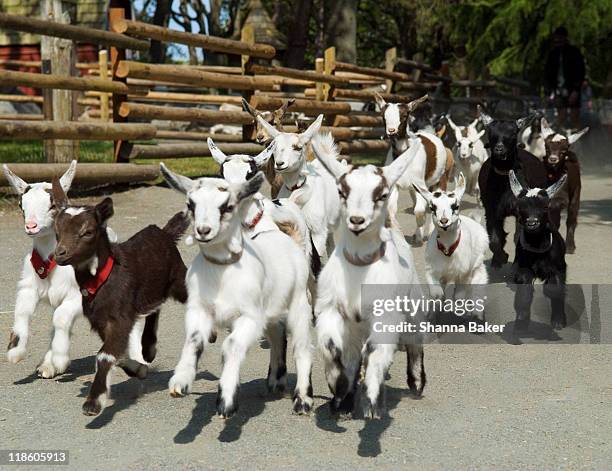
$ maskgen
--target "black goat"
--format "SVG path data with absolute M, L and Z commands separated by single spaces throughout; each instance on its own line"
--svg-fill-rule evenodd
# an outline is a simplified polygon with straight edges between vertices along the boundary
M 480 111 L 480 118 L 485 127 L 488 140 L 486 145 L 490 150 L 490 158 L 485 161 L 481 168 L 479 175 L 480 197 L 485 211 L 486 227 L 490 242 L 489 246 L 494 255 L 491 262 L 493 267 L 500 267 L 508 261 L 508 255 L 504 250 L 507 234 L 504 230 L 504 220 L 510 216 L 516 216 L 516 200 L 510 188 L 508 177 L 509 172 L 513 171 L 526 181 L 530 187 L 544 188 L 546 184 L 546 174 L 543 164 L 535 157 L 517 146 L 517 136 L 519 129 L 517 123 L 513 121 L 494 120 L 489 116 Z
M 516 314 L 515 330 L 525 331 L 529 325 L 534 289 L 533 283 L 536 278 L 544 281 L 544 293 L 551 301 L 551 326 L 555 329 L 563 329 L 567 324 L 565 310 L 565 285 L 566 279 L 565 244 L 562 237 L 550 219 L 549 203 L 568 178 L 564 175 L 552 185 L 545 189 L 535 188 L 524 188 L 515 174 L 511 169 L 509 173 L 509 183 L 512 192 L 517 199 L 518 240 L 516 245 L 515 272 L 514 280 L 517 285 L 514 303 Z
M 110 392 L 110 371 L 114 365 L 120 366 L 130 375 L 145 378 L 147 371 L 147 362 L 144 358 L 154 356 L 157 317 L 160 306 L 169 296 L 182 303 L 186 302 L 187 296 L 185 284 L 186 268 L 175 245 L 189 225 L 189 217 L 183 213 L 178 213 L 172 217 L 163 229 L 153 225 L 148 226 L 121 244 L 110 244 L 106 229 L 107 221 L 114 213 L 112 199 L 107 198 L 95 206 L 71 207 L 57 177 L 52 184 L 53 202 L 58 211 L 54 221 L 57 240 L 55 259 L 58 265 L 73 265 L 77 283 L 81 289 L 83 313 L 104 342 L 96 358 L 96 374 L 83 407 L 83 413 L 87 415 L 97 415 L 103 407 L 100 399 Z M 143 317 L 153 315 L 152 322 L 144 324 Z

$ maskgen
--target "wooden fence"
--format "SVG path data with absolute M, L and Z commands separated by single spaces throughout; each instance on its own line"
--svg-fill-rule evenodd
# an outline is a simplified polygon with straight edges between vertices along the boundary
M 0 61 L 0 84 L 32 87 L 43 90 L 67 90 L 80 93 L 72 105 L 73 109 L 88 110 L 82 117 L 84 122 L 54 120 L 48 96 L 34 97 L 0 95 L 0 100 L 43 104 L 43 115 L 0 116 L 0 139 L 90 140 L 113 140 L 115 163 L 125 163 L 136 158 L 179 158 L 211 155 L 204 139 L 212 135 L 226 152 L 255 153 L 262 147 L 254 142 L 254 124 L 251 115 L 238 108 L 243 98 L 260 111 L 275 110 L 289 97 L 295 100 L 289 111 L 313 117 L 321 113 L 325 115 L 324 129 L 331 131 L 345 153 L 383 153 L 388 145 L 379 138 L 383 134 L 381 116 L 371 105 L 377 91 L 388 101 L 407 102 L 428 92 L 435 109 L 446 110 L 455 105 L 474 106 L 478 103 L 505 100 L 524 106 L 530 86 L 524 81 L 490 76 L 483 80 L 453 80 L 445 64 L 439 71 L 424 63 L 398 57 L 394 48 L 386 52 L 384 68 L 363 67 L 335 60 L 335 48 L 326 49 L 324 57 L 316 60 L 315 70 L 299 70 L 270 64 L 276 52 L 272 46 L 255 43 L 251 27 L 244 28 L 240 41 L 177 31 L 126 19 L 123 8 L 110 8 L 110 32 L 0 13 L 0 27 L 100 45 L 109 47 L 109 52 L 102 50 L 98 64 L 74 64 L 72 75 L 52 73 L 44 63 L 27 63 L 32 67 L 41 67 L 41 73 L 22 72 L 9 69 L 26 65 L 21 61 Z M 140 51 L 148 49 L 152 40 L 198 47 L 210 52 L 240 56 L 241 65 L 236 67 L 151 64 L 127 60 L 126 50 Z M 180 130 L 164 127 L 163 121 L 209 126 L 222 124 L 235 127 L 233 132 L 212 133 L 208 130 Z M 47 159 L 51 162 L 59 160 L 52 155 Z

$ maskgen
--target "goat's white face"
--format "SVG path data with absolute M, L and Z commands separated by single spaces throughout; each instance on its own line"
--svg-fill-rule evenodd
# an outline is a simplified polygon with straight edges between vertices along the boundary
M 383 117 L 384 117 L 386 136 L 393 136 L 399 133 L 402 125 L 402 111 L 399 103 L 387 103 L 383 111 Z
M 258 155 L 254 157 L 242 154 L 237 154 L 229 156 L 225 154 L 217 147 L 212 139 L 208 138 L 208 145 L 214 159 L 220 166 L 220 172 L 222 177 L 227 181 L 231 183 L 243 183 L 252 178 L 258 171 L 259 162 L 267 162 L 274 150 L 274 143 L 272 143 Z
M 461 172 L 456 182 L 454 191 L 447 191 L 437 190 L 432 193 L 424 189 L 415 187 L 428 202 L 432 215 L 433 222 L 441 230 L 446 231 L 455 225 L 459 219 L 459 212 L 461 200 L 465 192 L 466 185 L 464 176 Z
M 53 231 L 54 220 L 56 209 L 52 202 L 51 194 L 52 184 L 47 182 L 28 184 L 9 169 L 7 165 L 3 165 L 3 170 L 10 184 L 20 197 L 20 205 L 24 219 L 24 229 L 27 235 L 33 237 L 41 237 L 49 235 Z M 65 193 L 67 193 L 72 183 L 76 168 L 76 161 L 73 161 L 68 169 L 60 179 L 60 183 Z
M 378 230 L 384 222 L 387 212 L 387 202 L 390 190 L 382 169 L 371 165 L 355 168 L 343 175 L 338 181 L 338 189 L 346 224 L 349 230 L 357 235 L 372 229 Z
M 259 172 L 246 182 L 240 183 L 231 183 L 221 178 L 203 178 L 193 181 L 186 177 L 170 172 L 162 162 L 161 170 L 164 177 L 171 187 L 185 194 L 187 198 L 187 207 L 192 217 L 194 224 L 194 236 L 197 241 L 203 244 L 208 244 L 223 240 L 226 236 L 242 219 L 241 211 L 244 207 L 243 203 L 259 190 L 263 182 L 263 174 Z
M 484 135 L 485 131 L 483 130 L 476 134 L 471 134 L 468 127 L 467 133 L 468 137 L 463 136 L 463 133 L 456 131 L 456 145 L 459 150 L 459 157 L 462 159 L 466 159 L 470 157 L 473 153 L 473 149 L 476 142 L 480 140 L 483 135 Z
M 308 145 L 314 136 L 320 129 L 324 115 L 320 115 L 302 134 L 281 132 L 268 123 L 262 118 L 258 116 L 258 121 L 274 139 L 274 148 L 273 153 L 275 166 L 275 170 L 280 173 L 290 173 L 299 171 L 306 161 L 306 157 Z M 267 159 L 258 162 L 258 165 L 263 165 Z
M 389 194 L 392 187 L 407 169 L 410 163 L 423 146 L 419 138 L 410 138 L 408 149 L 390 164 L 381 168 L 370 165 L 354 168 L 348 167 L 324 152 L 317 139 L 313 143 L 313 150 L 317 158 L 323 165 L 336 179 L 344 217 L 347 228 L 356 235 L 373 231 L 379 231 L 385 221 L 387 214 L 387 203 Z

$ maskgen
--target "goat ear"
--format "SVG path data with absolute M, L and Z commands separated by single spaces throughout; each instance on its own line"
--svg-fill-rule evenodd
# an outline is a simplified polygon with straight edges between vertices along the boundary
M 408 112 L 410 113 L 417 109 L 419 106 L 426 102 L 429 98 L 428 94 L 425 94 L 425 95 L 408 103 L 407 106 Z
M 479 120 L 480 119 L 476 118 L 468 125 L 469 128 L 473 128 L 475 129 L 478 124 Z
M 308 143 L 319 131 L 322 124 L 323 119 L 324 115 L 320 114 L 317 118 L 300 136 L 300 141 L 303 145 Z
M 458 129 L 457 125 L 455 124 L 451 118 L 450 114 L 447 114 L 446 117 L 446 119 L 452 130 L 456 132 Z
M 160 168 L 161 172 L 164 178 L 170 187 L 182 193 L 186 194 L 193 188 L 194 182 L 189 178 L 172 172 L 167 168 L 163 162 L 160 162 Z
M 555 132 L 550 126 L 546 118 L 542 117 L 541 122 L 541 135 L 543 139 L 545 139 L 555 134 Z
M 478 119 L 482 122 L 484 126 L 489 126 L 494 120 L 491 116 L 484 112 L 484 110 L 481 105 L 477 105 Z
M 114 215 L 113 201 L 109 196 L 95 206 L 95 212 L 99 223 L 103 224 Z
M 515 197 L 518 197 L 524 190 L 524 189 L 513 170 L 510 170 L 509 175 L 510 186 L 513 193 Z
M 377 92 L 375 92 L 374 96 L 376 103 L 380 109 L 382 111 L 383 111 L 387 104 L 387 103 L 383 97 Z
M 312 142 L 312 148 L 316 157 L 331 175 L 337 180 L 349 170 L 348 166 L 343 164 L 337 160 L 335 144 L 326 152 L 325 146 L 321 141 L 324 139 L 329 139 L 333 142 L 331 136 L 327 136 L 317 135 Z
M 272 156 L 275 148 L 275 141 L 272 141 L 265 149 L 253 158 L 256 165 L 260 167 L 266 164 Z
M 430 204 L 431 202 L 432 197 L 431 193 L 428 189 L 421 187 L 420 187 L 415 184 L 411 185 L 413 186 L 417 193 L 418 193 L 426 200 L 427 204 Z
M 26 190 L 28 188 L 28 184 L 22 179 L 13 173 L 5 163 L 3 166 L 3 171 L 9 183 L 13 188 L 17 194 L 23 194 Z
M 261 115 L 257 115 L 256 119 L 258 123 L 262 126 L 271 138 L 273 138 L 277 137 L 280 133 L 277 129 L 266 121 Z
M 409 148 L 390 164 L 384 167 L 383 168 L 384 175 L 390 187 L 394 185 L 403 174 L 414 159 L 419 151 L 422 151 L 423 145 L 420 139 L 411 137 L 409 140 Z
M 242 98 L 242 106 L 244 110 L 245 111 L 250 114 L 253 118 L 256 118 L 258 114 L 258 111 L 250 105 L 246 99 Z
M 457 201 L 461 200 L 465 192 L 466 188 L 466 181 L 464 176 L 462 172 L 461 171 L 455 181 L 455 186 L 454 191 Z
M 210 151 L 213 158 L 219 165 L 223 165 L 223 164 L 227 158 L 227 157 L 215 144 L 211 137 L 207 138 L 207 143 Z
M 477 134 L 472 140 L 472 142 L 475 142 L 479 140 L 484 136 L 485 132 L 485 130 L 481 130 L 481 131 L 477 133 Z
M 444 123 L 440 129 L 436 130 L 435 134 L 436 134 L 437 137 L 442 138 L 446 133 L 446 126 Z
M 568 136 L 568 141 L 570 145 L 571 145 L 577 141 L 585 134 L 589 131 L 590 128 L 588 126 L 581 130 Z
M 54 177 L 52 181 L 52 200 L 56 207 L 63 209 L 67 207 L 69 203 L 68 199 L 58 177 Z
M 523 129 L 531 118 L 531 116 L 526 116 L 528 117 L 518 118 L 515 122 L 516 124 L 519 129 Z
M 567 174 L 564 174 L 558 181 L 554 183 L 545 190 L 550 200 L 551 199 L 552 199 L 558 191 L 562 188 L 565 183 L 567 179 Z
M 236 191 L 236 196 L 238 203 L 244 199 L 253 195 L 259 191 L 264 181 L 264 176 L 263 172 L 259 171 L 250 179 L 243 183 L 237 184 L 235 185 Z
M 76 172 L 77 162 L 76 160 L 72 160 L 69 167 L 59 180 L 62 188 L 67 194 L 71 186 Z

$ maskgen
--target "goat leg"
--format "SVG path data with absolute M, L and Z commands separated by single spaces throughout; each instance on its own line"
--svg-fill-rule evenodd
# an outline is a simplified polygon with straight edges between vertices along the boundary
M 406 350 L 407 356 L 407 383 L 412 394 L 416 397 L 421 397 L 426 383 L 426 376 L 424 364 L 424 350 L 422 345 L 408 345 Z
M 566 225 L 567 225 L 566 242 L 566 253 L 573 254 L 576 249 L 574 236 L 577 224 L 578 215 L 580 204 L 580 189 L 578 188 L 571 194 L 568 206 L 568 213 Z
M 567 325 L 567 322 L 565 310 L 565 284 L 561 276 L 554 276 L 545 281 L 544 288 L 544 295 L 550 299 L 551 307 L 551 327 L 556 330 L 564 329 Z
M 516 311 L 515 327 L 515 331 L 523 332 L 527 331 L 529 327 L 534 290 L 533 283 L 534 275 L 528 269 L 522 269 L 515 275 L 516 289 L 514 303 L 515 313 Z
M 283 393 L 286 387 L 287 377 L 286 359 L 287 345 L 287 338 L 285 325 L 280 322 L 268 326 L 266 330 L 267 338 L 270 345 L 270 361 L 267 379 L 267 385 L 269 393 Z
M 151 363 L 155 359 L 157 351 L 156 345 L 157 343 L 157 332 L 159 320 L 160 310 L 158 309 L 146 317 L 143 333 L 141 340 L 142 352 L 143 358 L 147 363 Z
M 504 250 L 507 234 L 504 230 L 504 219 L 492 218 L 487 217 L 486 220 L 487 231 L 490 238 L 489 246 L 493 256 L 491 262 L 491 266 L 495 268 L 501 268 L 508 260 L 508 255 Z

